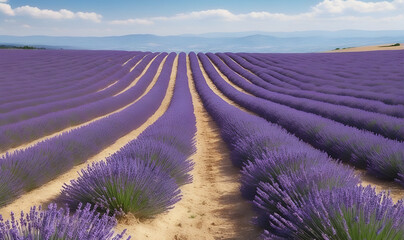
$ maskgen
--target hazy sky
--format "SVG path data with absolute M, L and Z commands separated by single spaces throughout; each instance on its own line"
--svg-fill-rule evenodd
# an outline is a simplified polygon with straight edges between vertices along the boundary
M 0 35 L 34 35 L 91 36 L 120 35 L 139 33 L 149 33 L 162 35 L 215 32 L 266 31 L 338 30 L 347 29 L 378 30 L 404 30 L 404 0 L 379 1 L 373 0 L 246 0 L 205 0 L 201 1 L 179 0 L 117 0 L 113 1 L 98 0 L 0 0 Z

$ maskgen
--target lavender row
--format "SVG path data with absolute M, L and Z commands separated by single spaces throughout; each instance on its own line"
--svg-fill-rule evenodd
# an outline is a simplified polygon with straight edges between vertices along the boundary
M 17 147 L 22 144 L 27 143 L 50 134 L 60 131 L 69 127 L 84 123 L 98 117 L 105 115 L 121 108 L 129 104 L 139 98 L 151 82 L 156 73 L 161 62 L 166 55 L 167 54 L 160 54 L 152 63 L 145 74 L 139 79 L 138 83 L 121 94 L 115 96 L 111 96 L 91 103 L 68 109 L 47 114 L 28 120 L 6 125 L 0 127 L 0 143 L 1 141 L 0 150 L 4 151 L 10 148 Z M 149 56 L 143 63 L 138 65 L 127 77 L 128 78 L 124 81 L 128 83 L 137 77 L 142 73 L 153 56 Z
M 359 91 L 347 89 L 340 89 L 332 86 L 328 86 L 318 87 L 312 85 L 308 86 L 299 82 L 296 79 L 302 78 L 297 74 L 291 74 L 288 76 L 286 75 L 280 70 L 281 73 L 276 75 L 279 80 L 290 84 L 293 83 L 300 89 L 305 90 L 314 90 L 318 92 L 329 94 L 339 95 L 344 96 L 350 96 L 360 98 L 380 101 L 391 105 L 400 104 L 404 104 L 404 97 L 398 95 L 394 96 L 387 94 L 380 93 L 374 92 Z M 267 65 L 264 65 L 259 61 L 246 54 L 244 54 L 241 56 L 257 66 L 250 70 L 254 73 L 256 73 L 265 80 L 268 78 L 270 71 L 266 70 Z
M 273 70 L 275 72 L 281 73 L 286 76 L 292 77 L 297 74 L 300 78 L 294 78 L 297 82 L 291 84 L 302 84 L 307 86 L 314 85 L 315 87 L 328 86 L 332 86 L 341 89 L 348 89 L 357 91 L 378 92 L 385 90 L 385 94 L 394 96 L 400 95 L 397 87 L 401 88 L 398 81 L 389 81 L 388 76 L 389 78 L 388 68 L 380 69 L 376 70 L 371 68 L 375 65 L 369 62 L 366 66 L 361 66 L 359 69 L 363 72 L 367 72 L 377 74 L 381 72 L 385 73 L 384 75 L 380 76 L 378 80 L 360 79 L 361 74 L 356 74 L 347 78 L 339 76 L 333 76 L 332 71 L 330 70 L 320 72 L 313 63 L 311 72 L 307 71 L 308 66 L 303 67 L 299 70 L 290 70 L 290 68 L 296 68 L 297 64 L 292 67 L 288 64 L 284 62 L 281 66 L 274 66 L 272 61 L 268 62 L 266 59 L 269 55 L 261 54 L 252 54 L 251 56 L 257 59 L 264 68 Z M 372 57 L 365 54 L 358 55 L 358 59 L 355 60 L 366 62 L 367 59 Z M 349 64 L 339 70 L 340 74 L 339 75 L 343 74 L 350 70 Z M 345 62 L 344 56 L 349 56 L 346 54 L 342 54 L 335 57 L 338 61 Z M 317 53 L 315 54 L 308 54 L 308 56 L 313 55 L 319 57 L 324 55 Z M 388 56 L 384 56 L 379 53 L 377 58 L 388 58 Z M 306 64 L 313 61 L 309 58 L 307 61 L 301 64 Z M 372 62 L 373 61 L 376 56 L 373 56 Z M 342 56 L 342 58 L 338 58 L 338 56 Z M 397 88 L 394 88 L 395 84 Z
M 193 169 L 193 164 L 188 158 L 195 152 L 194 137 L 196 129 L 191 96 L 189 91 L 186 66 L 186 54 L 180 53 L 178 63 L 178 68 L 173 96 L 167 111 L 154 123 L 150 126 L 136 139 L 131 141 L 117 152 L 106 159 L 82 170 L 80 177 L 64 185 L 59 201 L 75 208 L 81 202 L 86 202 L 100 206 L 103 211 L 108 210 L 118 215 L 130 213 L 139 218 L 150 218 L 173 207 L 180 199 L 180 191 L 178 187 L 191 182 L 192 178 L 189 172 Z
M 4 68 L 4 75 L 0 77 L 0 81 L 5 83 L 1 91 L 18 91 L 20 87 L 44 87 L 43 83 L 51 84 L 56 83 L 55 78 L 63 73 L 67 69 L 77 69 L 81 71 L 88 69 L 105 62 L 105 54 L 100 54 L 83 56 L 77 55 L 73 58 L 69 57 L 65 55 L 61 56 L 55 53 L 49 54 L 49 52 L 40 54 L 37 54 L 37 58 L 31 58 L 27 57 L 28 53 L 16 54 L 18 51 L 7 51 L 0 57 L 0 61 L 7 59 L 9 62 L 1 64 Z M 6 81 L 10 74 L 13 73 L 14 81 Z M 45 72 L 40 72 L 36 69 L 41 69 L 43 68 L 48 70 Z M 43 78 L 47 75 L 52 78 Z M 36 81 L 37 85 L 33 85 Z M 58 60 L 53 58 L 58 57 Z
M 228 77 L 233 83 L 255 96 L 265 99 L 303 111 L 313 113 L 321 116 L 330 119 L 340 122 L 346 125 L 370 131 L 384 136 L 391 139 L 402 141 L 404 140 L 404 120 L 398 118 L 392 117 L 377 113 L 326 103 L 308 99 L 303 99 L 283 94 L 268 91 L 260 87 L 255 84 L 254 79 L 251 80 L 252 84 L 248 82 L 231 69 L 216 55 L 210 53 L 206 54 L 222 73 Z
M 114 82 L 113 80 L 106 81 L 105 78 L 111 76 L 115 73 L 119 72 L 122 68 L 121 64 L 117 63 L 113 64 L 109 63 L 104 64 L 106 65 L 100 65 L 92 69 L 88 70 L 89 77 L 86 78 L 76 84 L 71 84 L 66 87 L 54 86 L 50 90 L 46 91 L 30 91 L 29 93 L 25 93 L 25 95 L 12 95 L 5 100 L 1 106 L 2 111 L 11 109 L 15 106 L 16 107 L 23 107 L 24 105 L 31 106 L 36 105 L 41 103 L 45 103 L 50 100 L 52 101 L 61 99 L 65 99 L 76 96 L 80 96 L 89 93 L 94 92 L 100 89 L 104 88 Z M 65 75 L 59 82 L 69 83 L 71 78 L 69 73 L 65 73 Z
M 296 74 L 302 75 L 297 81 L 306 84 L 313 84 L 317 86 L 330 85 L 344 89 L 353 89 L 361 91 L 382 92 L 389 94 L 397 95 L 402 87 L 397 80 L 391 79 L 389 74 L 393 66 L 397 66 L 394 62 L 398 60 L 399 54 L 395 53 L 386 56 L 382 53 L 366 53 L 356 54 L 355 62 L 363 62 L 361 66 L 351 66 L 352 62 L 348 62 L 350 54 L 340 54 L 332 58 L 323 59 L 325 54 L 318 53 L 304 54 L 302 59 L 295 63 L 290 61 L 290 58 L 285 58 L 283 54 L 276 54 L 276 57 L 268 54 L 257 54 L 251 55 L 258 60 L 264 62 L 267 69 L 271 69 L 275 71 L 282 71 L 289 76 Z M 316 61 L 320 58 L 325 60 L 321 63 L 327 66 L 332 66 L 336 63 L 344 64 L 338 70 L 326 69 L 323 70 Z M 391 61 L 392 67 L 376 68 L 382 59 Z M 348 74 L 354 67 L 356 68 L 355 74 Z M 307 71 L 308 67 L 309 62 L 311 71 Z M 326 60 L 334 59 L 334 61 L 328 61 Z M 299 58 L 295 53 L 296 58 Z
M 333 157 L 352 164 L 360 168 L 366 168 L 370 174 L 383 179 L 392 180 L 396 179 L 404 186 L 404 147 L 404 143 L 393 140 L 387 139 L 371 133 L 351 127 L 342 124 L 313 114 L 304 112 L 282 105 L 237 91 L 234 87 L 230 86 L 219 74 L 204 54 L 199 54 L 202 63 L 208 74 L 217 87 L 228 97 L 241 106 L 259 115 L 268 120 L 281 126 L 290 132 L 319 149 L 325 151 Z
M 69 87 L 78 83 L 84 79 L 89 77 L 93 75 L 92 70 L 96 68 L 103 69 L 112 65 L 104 59 L 101 59 L 93 63 L 83 70 L 78 66 L 74 68 L 65 70 L 59 69 L 60 72 L 57 74 L 52 74 L 51 71 L 54 71 L 48 66 L 43 66 L 37 69 L 43 69 L 43 72 L 36 74 L 35 72 L 25 77 L 28 80 L 23 82 L 18 82 L 15 86 L 2 88 L 3 92 L 2 97 L 15 95 L 16 96 L 20 95 L 21 96 L 29 90 L 31 92 L 50 92 L 59 88 L 64 88 Z M 14 73 L 9 74 L 5 73 L 7 77 L 12 77 L 14 81 L 18 74 Z M 71 76 L 68 81 L 62 81 L 66 76 L 66 72 L 69 72 Z M 24 71 L 22 66 L 17 70 L 13 71 Z M 116 59 L 115 63 L 119 63 L 119 59 Z M 29 66 L 30 62 L 26 62 L 27 66 Z M 104 65 L 104 68 L 98 68 L 102 65 Z M 83 65 L 86 65 L 84 61 Z M 45 75 L 46 72 L 49 75 Z
M 13 73 L 14 81 L 7 81 L 5 82 L 5 86 L 10 89 L 4 89 L 10 91 L 22 91 L 30 88 L 37 89 L 45 88 L 54 84 L 64 84 L 58 80 L 59 78 L 64 76 L 66 72 L 74 72 L 72 81 L 78 81 L 90 75 L 84 73 L 88 70 L 108 62 L 122 62 L 139 53 L 113 52 L 108 54 L 100 52 L 88 53 L 84 55 L 76 54 L 75 58 L 69 58 L 65 52 L 61 51 L 63 53 L 53 52 L 46 54 L 38 54 L 37 58 L 33 59 L 28 59 L 24 58 L 24 54 L 14 59 L 10 56 L 4 54 L 4 57 L 9 57 L 13 59 L 7 67 L 4 72 L 6 80 L 10 72 Z M 38 71 L 38 69 L 46 69 L 46 71 Z
M 303 98 L 316 100 L 351 107 L 384 114 L 397 117 L 404 118 L 404 106 L 400 105 L 389 105 L 378 101 L 363 99 L 347 96 L 343 96 L 328 94 L 321 93 L 313 91 L 300 90 L 288 89 L 276 86 L 270 83 L 265 81 L 261 78 L 252 73 L 247 70 L 254 66 L 239 56 L 235 54 L 230 53 L 224 54 L 219 53 L 218 56 L 220 56 L 224 62 L 236 72 L 247 79 L 251 81 L 255 84 L 268 90 L 272 92 L 276 92 L 293 96 Z M 232 60 L 225 56 L 229 56 L 234 60 Z
M 109 88 L 117 90 L 116 89 L 123 84 L 126 84 L 126 82 L 120 83 L 121 78 L 130 71 L 132 65 L 135 65 L 139 60 L 143 58 L 146 60 L 150 58 L 150 56 L 146 57 L 142 54 L 141 54 L 131 60 L 124 68 L 118 65 L 114 68 L 105 70 L 106 72 L 102 71 L 96 74 L 89 78 L 84 82 L 85 86 L 79 86 L 79 88 L 72 89 L 72 91 L 65 92 L 60 94 L 47 96 L 47 94 L 34 99 L 29 99 L 25 100 L 2 105 L 0 107 L 0 111 L 5 112 L 13 111 L 21 108 L 25 108 L 42 104 L 51 103 L 59 101 L 70 100 L 74 98 L 83 97 L 90 94 L 97 94 L 99 90 L 104 88 L 112 84 L 116 81 L 119 81 L 113 86 Z M 111 90 L 107 90 L 100 94 L 104 94 Z M 151 54 L 151 56 L 155 56 L 155 54 Z
M 27 86 L 30 91 L 27 95 L 27 89 L 24 89 L 24 85 L 17 87 L 23 91 L 19 94 L 11 93 L 13 94 L 6 94 L 6 97 L 1 100 L 1 103 L 5 103 L 27 99 L 28 99 L 28 96 L 32 98 L 40 97 L 45 94 L 49 95 L 53 95 L 70 91 L 86 87 L 89 83 L 94 84 L 95 78 L 94 80 L 94 75 L 101 71 L 109 72 L 105 70 L 111 69 L 114 70 L 114 66 L 116 64 L 115 71 L 121 67 L 119 63 L 120 60 L 113 61 L 112 63 L 101 60 L 104 64 L 98 64 L 88 70 L 84 71 L 78 71 L 78 73 L 71 75 L 71 72 L 77 72 L 76 69 L 71 69 L 65 72 L 62 71 L 64 74 L 56 79 L 56 84 L 46 84 L 44 89 L 36 89 L 35 87 L 31 87 Z M 51 79 L 53 78 L 49 76 L 45 76 L 42 78 Z M 36 82 L 34 78 L 30 77 L 32 82 Z M 47 72 L 44 67 L 42 72 Z M 85 79 L 90 77 L 90 80 Z
M 304 75 L 315 78 L 316 82 L 321 80 L 325 84 L 345 84 L 351 87 L 361 87 L 370 89 L 375 88 L 387 93 L 397 93 L 404 87 L 400 84 L 403 76 L 403 71 L 398 66 L 403 56 L 403 52 L 397 51 L 386 51 L 382 52 L 371 52 L 349 53 L 340 54 L 336 55 L 327 53 L 295 54 L 254 54 L 257 59 L 262 60 L 272 66 L 280 67 Z M 328 75 L 327 80 L 321 78 L 324 73 Z M 308 65 L 312 67 L 313 71 L 307 71 Z M 353 78 L 357 86 L 352 86 Z M 364 68 L 368 71 L 363 71 Z
M 404 237 L 403 216 L 404 208 L 401 201 L 395 205 L 387 195 L 376 195 L 372 189 L 368 188 L 357 187 L 359 180 L 351 169 L 332 160 L 325 154 L 300 141 L 276 125 L 270 123 L 261 118 L 249 114 L 227 103 L 213 92 L 205 82 L 196 55 L 191 52 L 190 59 L 196 88 L 206 109 L 218 125 L 220 129 L 222 137 L 229 147 L 233 164 L 241 168 L 241 194 L 247 199 L 251 200 L 258 215 L 253 222 L 265 229 L 262 239 L 336 239 L 336 233 L 328 230 L 338 228 L 339 234 L 347 237 L 341 239 L 366 239 L 362 238 L 355 238 L 353 231 L 359 229 L 362 235 L 366 236 L 379 230 L 381 225 L 386 227 L 378 232 L 378 237 Z M 320 221 L 303 217 L 310 216 L 310 210 L 315 213 L 315 209 L 309 209 L 313 196 L 323 196 L 316 199 L 318 204 L 314 206 L 321 210 L 326 209 L 331 213 L 322 215 Z M 357 224 L 345 224 L 346 228 L 339 229 L 339 224 L 344 221 L 334 221 L 339 217 L 352 222 L 356 220 Z M 305 226 L 311 226 L 313 236 L 306 238 L 299 230 L 306 230 Z M 351 199 L 359 195 L 360 205 L 353 204 L 345 199 L 342 194 Z M 372 221 L 367 217 L 377 213 L 383 216 Z M 334 217 L 333 213 L 338 213 L 340 208 L 347 209 L 338 216 Z M 361 218 L 357 219 L 355 215 L 349 214 L 356 211 Z M 367 199 L 360 198 L 367 193 Z M 328 203 L 330 198 L 335 205 Z M 377 201 L 384 198 L 384 202 Z
M 24 106 L 24 102 L 18 105 L 24 108 L 18 109 L 18 108 L 3 114 L 0 117 L 0 126 L 25 120 L 32 118 L 41 116 L 48 113 L 59 111 L 66 109 L 72 108 L 93 102 L 97 101 L 113 96 L 128 87 L 133 80 L 139 73 L 139 71 L 137 71 L 130 73 L 131 66 L 127 65 L 129 66 L 124 68 L 112 75 L 103 80 L 111 82 L 117 81 L 114 85 L 102 91 L 92 93 L 82 96 L 59 101 L 46 101 L 46 103 L 35 106 L 28 107 L 30 105 L 36 105 L 35 103 L 31 104 L 27 104 L 28 106 Z M 146 66 L 151 56 L 148 59 L 147 57 L 138 65 Z M 134 59 L 135 63 L 139 62 L 143 56 L 139 56 Z M 101 86 L 97 84 L 99 88 Z M 10 108 L 13 106 L 7 106 Z M 46 98 L 42 99 L 45 100 Z
M 22 193 L 33 189 L 51 180 L 70 169 L 75 165 L 83 162 L 134 129 L 138 128 L 142 124 L 158 109 L 166 93 L 168 81 L 166 73 L 171 71 L 172 66 L 175 55 L 171 53 L 168 57 L 164 65 L 161 75 L 151 90 L 143 97 L 138 101 L 119 112 L 103 118 L 83 127 L 67 132 L 53 138 L 46 140 L 24 150 L 17 151 L 11 154 L 8 154 L 0 159 L 0 206 L 4 205 L 16 198 Z M 150 77 L 154 77 L 155 72 Z
M 123 239 L 124 232 L 114 235 L 113 229 L 117 224 L 117 220 L 113 217 L 108 216 L 108 212 L 102 215 L 97 212 L 97 207 L 91 208 L 89 204 L 84 207 L 80 205 L 72 216 L 69 208 L 57 208 L 56 204 L 50 204 L 46 210 L 39 207 L 31 207 L 30 211 L 25 215 L 22 211 L 18 220 L 12 211 L 10 220 L 4 221 L 0 214 L 0 239 L 7 240 L 17 240 L 28 239 L 32 240 L 53 239 L 76 240 L 118 240 Z
M 65 73 L 65 77 L 58 79 L 58 84 L 54 84 L 48 88 L 44 89 L 39 89 L 30 88 L 29 90 L 25 89 L 23 92 L 18 94 L 10 92 L 2 96 L 4 96 L 1 100 L 0 104 L 1 107 L 9 105 L 17 104 L 24 101 L 28 103 L 28 100 L 32 99 L 35 103 L 36 98 L 41 98 L 44 96 L 54 96 L 61 93 L 70 92 L 76 90 L 85 86 L 90 86 L 96 84 L 100 77 L 101 76 L 110 75 L 117 71 L 121 68 L 118 63 L 112 64 L 105 63 L 97 66 L 86 71 L 89 75 L 83 81 L 71 82 L 74 76 L 68 76 L 72 73 Z M 104 86 L 110 84 L 104 82 Z M 86 75 L 82 75 L 83 79 Z M 9 78 L 13 78 L 10 75 Z

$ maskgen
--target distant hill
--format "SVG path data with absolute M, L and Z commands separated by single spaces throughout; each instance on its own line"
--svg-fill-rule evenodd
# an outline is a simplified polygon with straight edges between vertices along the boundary
M 19 49 L 30 50 L 34 50 L 41 49 L 39 50 L 46 49 L 42 47 L 40 48 L 41 47 L 28 46 L 24 46 L 8 45 L 0 45 L 0 49 Z
M 345 30 L 332 32 L 326 31 L 310 31 L 283 33 L 281 32 L 251 32 L 229 33 L 210 33 L 195 35 L 160 36 L 147 34 L 137 34 L 121 36 L 97 37 L 64 37 L 42 36 L 0 36 L 0 45 L 27 45 L 38 47 L 73 49 L 124 50 L 155 51 L 180 51 L 223 52 L 227 51 L 236 52 L 312 52 L 325 51 L 337 48 L 342 48 L 366 45 L 375 45 L 389 43 L 404 42 L 404 31 L 369 31 Z

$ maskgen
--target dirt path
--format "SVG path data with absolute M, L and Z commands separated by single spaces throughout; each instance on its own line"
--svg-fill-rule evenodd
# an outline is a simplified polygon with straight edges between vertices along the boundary
M 149 68 L 150 66 L 155 60 L 159 54 L 158 54 L 150 61 L 141 74 L 137 79 L 130 84 L 124 89 L 118 93 L 112 96 L 116 96 L 119 95 L 123 93 L 134 86 L 135 86 L 138 81 L 146 72 Z M 135 67 L 142 61 L 144 60 L 145 56 L 131 68 L 129 72 L 132 72 Z M 166 56 L 160 65 L 160 66 L 158 70 L 160 72 L 165 61 L 167 57 L 168 56 Z
M 146 122 L 136 129 L 119 139 L 113 144 L 96 155 L 87 160 L 87 162 L 76 166 L 69 171 L 61 175 L 55 179 L 47 183 L 42 186 L 23 195 L 10 204 L 0 209 L 0 213 L 4 218 L 8 218 L 11 211 L 18 213 L 22 210 L 27 213 L 32 205 L 45 205 L 53 201 L 59 194 L 63 184 L 78 177 L 78 172 L 89 164 L 104 159 L 120 149 L 130 141 L 134 139 L 149 126 L 155 122 L 167 109 L 171 100 L 174 87 L 174 81 L 170 81 L 166 95 L 161 105 L 158 109 Z M 161 69 L 160 67 L 152 83 L 147 89 L 144 94 L 146 94 L 151 88 L 160 74 Z M 174 62 L 175 70 L 178 62 L 177 57 Z
M 138 98 L 125 106 L 122 107 L 114 111 L 104 115 L 98 117 L 86 122 L 70 127 L 64 129 L 46 136 L 40 138 L 28 143 L 23 144 L 17 147 L 9 149 L 6 151 L 2 153 L 0 151 L 0 157 L 4 157 L 7 153 L 9 154 L 14 152 L 18 150 L 22 150 L 35 145 L 41 142 L 46 140 L 57 136 L 70 131 L 90 124 L 96 121 L 121 111 L 140 100 L 154 85 L 162 69 L 167 57 L 163 59 L 163 60 L 160 64 L 159 69 L 158 67 L 157 73 L 154 77 L 152 81 L 147 88 L 143 94 Z M 137 78 L 135 78 L 131 84 L 131 86 L 134 86 L 147 71 L 149 67 L 152 63 L 155 58 L 154 58 Z M 119 94 L 123 94 L 122 90 Z M 126 90 L 128 89 L 127 87 Z
M 117 80 L 107 86 L 95 92 L 100 92 L 105 90 L 111 87 L 117 83 L 119 81 Z
M 134 56 L 130 58 L 121 65 L 122 66 L 124 66 L 131 60 L 138 55 L 134 55 Z
M 160 240 L 164 239 L 183 240 L 191 240 L 240 239 L 256 239 L 260 232 L 249 222 L 253 216 L 250 203 L 242 199 L 239 191 L 240 183 L 240 175 L 238 170 L 232 166 L 229 156 L 229 152 L 225 144 L 221 139 L 219 131 L 216 125 L 204 108 L 195 88 L 188 63 L 188 75 L 195 115 L 197 122 L 196 144 L 197 150 L 192 157 L 196 165 L 192 172 L 193 178 L 193 183 L 181 187 L 183 199 L 175 205 L 175 208 L 166 213 L 157 216 L 151 220 L 137 221 L 133 219 L 119 225 L 118 230 L 127 229 L 129 234 L 136 239 L 151 239 Z
M 360 169 L 356 169 L 355 171 L 358 176 L 360 177 L 361 181 L 361 185 L 365 186 L 370 185 L 375 188 L 376 188 L 376 192 L 389 191 L 390 195 L 394 202 L 396 202 L 401 199 L 404 199 L 404 190 L 402 186 L 395 182 L 391 182 L 378 179 L 377 178 L 366 173 L 366 170 Z

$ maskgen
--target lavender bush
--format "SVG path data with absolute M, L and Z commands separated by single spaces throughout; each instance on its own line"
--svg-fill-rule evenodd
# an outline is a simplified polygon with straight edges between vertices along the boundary
M 269 239 L 279 239 L 275 235 L 290 239 L 346 239 L 359 240 L 366 239 L 383 240 L 387 239 L 392 240 L 404 239 L 404 206 L 402 200 L 394 204 L 387 194 L 383 193 L 376 194 L 374 189 L 369 186 L 368 187 L 342 188 L 331 191 L 315 191 L 301 208 L 291 207 L 291 209 L 283 209 L 285 215 L 288 219 L 283 218 L 276 214 L 271 217 L 271 223 L 273 228 L 277 229 L 277 234 L 273 234 L 266 232 L 264 236 Z
M 157 166 L 152 163 L 146 162 L 142 160 L 127 158 L 122 159 L 116 158 L 111 158 L 107 160 L 95 163 L 81 171 L 80 177 L 70 182 L 70 185 L 64 185 L 59 201 L 67 204 L 72 208 L 80 204 L 80 202 L 89 203 L 99 206 L 99 210 L 104 211 L 109 211 L 119 216 L 126 213 L 130 213 L 139 218 L 149 218 L 156 214 L 166 211 L 171 208 L 174 204 L 180 200 L 180 191 L 175 181 L 166 173 Z
M 76 240 L 80 239 L 87 240 L 117 240 L 122 239 L 125 231 L 114 236 L 113 228 L 116 224 L 115 218 L 108 216 L 108 214 L 101 215 L 96 211 L 96 207 L 93 208 L 88 204 L 84 207 L 80 204 L 74 214 L 71 216 L 69 209 L 57 208 L 56 204 L 50 204 L 47 210 L 44 210 L 40 207 L 32 207 L 29 213 L 25 215 L 21 211 L 21 217 L 17 220 L 14 214 L 11 212 L 11 220 L 4 221 L 0 214 L 0 239 L 7 240 L 57 240 L 61 239 L 68 240 Z

